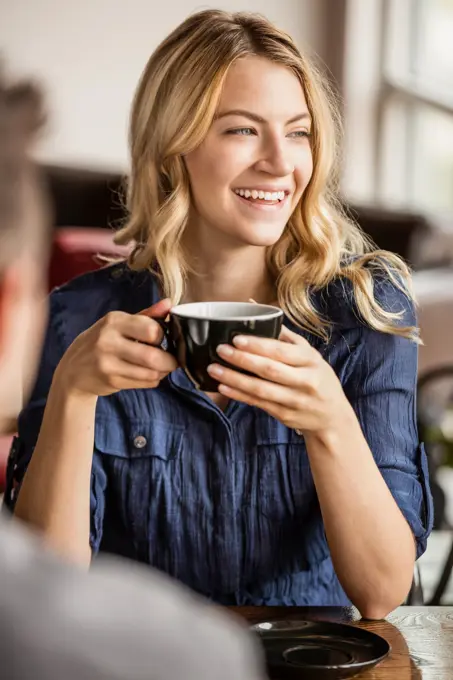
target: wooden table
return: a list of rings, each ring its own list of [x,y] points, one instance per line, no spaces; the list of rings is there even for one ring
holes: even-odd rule
[[[392,649],[390,656],[376,668],[355,677],[367,680],[453,680],[453,607],[400,607],[385,620],[376,622],[361,621],[358,612],[352,608],[304,608],[266,607],[231,607],[232,611],[251,623],[262,621],[293,618],[317,620],[318,619],[341,623],[349,623],[379,634],[388,641]]]

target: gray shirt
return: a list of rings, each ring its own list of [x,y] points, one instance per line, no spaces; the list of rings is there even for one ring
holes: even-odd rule
[[[246,630],[229,615],[208,604],[160,572],[118,559],[99,558],[89,573],[62,562],[44,548],[39,540],[15,520],[0,518],[0,678],[13,680],[264,680],[261,657]]]

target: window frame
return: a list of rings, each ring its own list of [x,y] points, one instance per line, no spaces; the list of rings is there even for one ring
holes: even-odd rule
[[[325,53],[327,69],[336,76],[341,70],[341,79],[336,78],[344,117],[344,150],[342,158],[341,191],[346,200],[358,204],[367,204],[419,212],[425,211],[414,199],[413,191],[415,179],[411,140],[415,129],[415,112],[420,105],[428,106],[453,118],[453,93],[427,76],[417,78],[417,25],[423,0],[327,0],[327,12],[339,1],[342,9],[340,17],[337,12],[335,24],[341,28],[336,33],[336,53]],[[396,132],[392,130],[385,117],[397,116]],[[341,51],[341,67],[338,66],[338,55]]]
[[[377,109],[376,143],[375,152],[376,176],[376,193],[375,197],[378,202],[395,202],[406,208],[419,209],[415,200],[416,167],[415,146],[417,109],[421,106],[427,106],[434,111],[449,116],[453,123],[453,94],[448,89],[447,85],[433,79],[417,67],[421,56],[419,50],[421,44],[420,33],[425,0],[382,0],[382,19],[381,26],[382,64],[381,83]],[[400,108],[405,119],[403,126],[400,120],[399,136],[401,140],[399,151],[403,158],[403,167],[392,170],[389,158],[388,123],[386,119],[392,106]],[[406,32],[397,39],[395,33],[398,26],[406,26]]]

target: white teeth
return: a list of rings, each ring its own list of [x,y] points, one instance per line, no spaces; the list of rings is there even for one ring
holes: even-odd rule
[[[275,202],[276,201],[283,201],[286,195],[285,191],[273,192],[258,190],[240,189],[236,189],[235,193],[247,199],[251,198],[256,200],[257,199]]]

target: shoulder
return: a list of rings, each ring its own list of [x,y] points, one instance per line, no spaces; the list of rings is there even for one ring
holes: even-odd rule
[[[148,283],[155,280],[152,274],[147,271],[136,272],[130,269],[126,262],[119,262],[87,273],[77,277],[65,284],[53,290],[51,294],[51,299],[66,300],[77,300],[80,296],[92,295],[117,296],[127,289],[139,286],[143,283]]]
[[[119,310],[134,314],[150,306],[159,299],[159,289],[156,277],[148,271],[135,272],[129,269],[125,261],[93,271],[78,277],[64,285],[53,290],[50,296],[50,311],[49,328],[62,337],[63,345],[68,346],[76,336],[88,328],[101,318],[111,311]]]
[[[357,295],[364,295],[360,288],[355,290],[351,280],[345,277],[339,276],[324,288],[313,293],[312,299],[315,306],[321,315],[336,328],[342,329],[353,328],[368,328],[367,324],[360,314],[357,303]],[[417,322],[414,299],[404,290],[404,286],[399,286],[396,279],[394,280],[384,272],[371,277],[370,282],[372,289],[372,299],[383,311],[401,315],[396,324],[403,326],[416,326]]]
[[[412,339],[397,332],[397,328],[417,328],[417,321],[414,301],[399,283],[388,275],[379,273],[373,275],[369,282],[371,294],[370,306],[377,305],[382,311],[395,315],[388,321],[396,329],[392,332],[374,327],[360,313],[357,302],[357,296],[366,295],[360,286],[355,290],[350,278],[338,277],[323,289],[315,294],[313,302],[318,311],[330,326],[331,331],[327,342],[321,341],[320,352],[335,369],[344,387],[349,384],[349,395],[356,391],[363,384],[368,384],[371,377],[381,386],[396,382],[395,370],[398,370],[398,382],[412,391],[417,371],[418,344]],[[384,319],[383,327],[388,326],[388,322]]]

